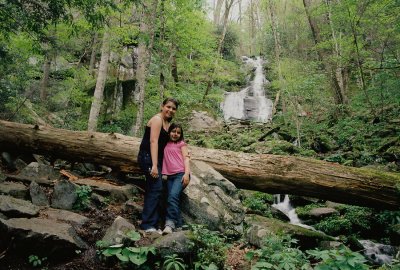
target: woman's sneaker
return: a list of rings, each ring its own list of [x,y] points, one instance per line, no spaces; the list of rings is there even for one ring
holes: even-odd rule
[[[168,226],[165,226],[164,230],[162,232],[163,235],[169,234],[173,232],[173,231],[172,227],[171,227],[167,225]]]

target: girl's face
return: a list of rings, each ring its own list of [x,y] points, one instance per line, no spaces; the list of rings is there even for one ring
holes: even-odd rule
[[[169,101],[164,106],[163,104],[161,108],[161,112],[167,119],[169,118],[173,118],[177,110],[176,106],[173,102]]]
[[[170,135],[170,140],[174,142],[178,141],[181,137],[181,129],[179,128],[176,128],[172,129],[169,135]]]

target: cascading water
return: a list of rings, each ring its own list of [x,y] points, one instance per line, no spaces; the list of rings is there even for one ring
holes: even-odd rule
[[[316,230],[312,227],[301,223],[301,222],[296,213],[294,208],[292,207],[290,203],[289,197],[286,193],[282,202],[280,194],[275,194],[274,197],[274,203],[272,206],[283,213],[288,217],[291,224],[297,225],[311,230]]]
[[[224,101],[221,106],[223,111],[225,120],[233,119],[250,120],[261,122],[266,122],[271,120],[272,116],[272,108],[273,104],[270,99],[266,98],[265,94],[264,87],[268,82],[265,78],[263,67],[264,60],[260,57],[254,59],[243,56],[243,61],[245,64],[251,66],[254,70],[254,77],[250,84],[250,85],[238,92],[226,92]]]

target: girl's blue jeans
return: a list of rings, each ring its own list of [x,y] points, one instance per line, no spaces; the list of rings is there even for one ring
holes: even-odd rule
[[[167,180],[168,195],[167,204],[166,222],[165,225],[170,227],[174,229],[182,226],[182,221],[180,207],[180,197],[183,189],[182,182],[182,178],[184,174],[183,172],[172,175],[168,175]]]

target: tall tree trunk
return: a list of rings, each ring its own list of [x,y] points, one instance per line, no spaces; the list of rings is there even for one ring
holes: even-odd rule
[[[89,75],[90,73],[93,77],[94,75],[94,70],[96,59],[97,49],[98,37],[98,33],[97,30],[94,34],[92,41],[92,47],[90,59],[89,66]]]
[[[229,16],[231,8],[234,2],[234,0],[226,0],[225,4],[225,8],[223,26],[222,32],[219,40],[218,45],[217,51],[219,56],[221,54],[224,41],[227,29],[228,21]],[[214,75],[215,77],[215,71],[218,65],[219,57],[217,57],[216,59],[210,75],[210,79],[207,84],[207,87],[202,100],[204,101],[206,98],[213,85]]]
[[[110,53],[110,46],[109,39],[110,35],[109,33],[109,29],[105,29],[105,30],[102,42],[101,54],[101,58],[100,63],[97,80],[90,112],[88,123],[88,131],[92,131],[92,132],[97,130],[97,124],[100,111],[103,100],[104,89],[108,71],[108,65]]]
[[[50,53],[48,52],[47,52],[44,59],[43,68],[43,75],[40,86],[40,98],[42,102],[45,102],[47,99],[48,89],[50,73],[51,61]]]
[[[179,81],[178,73],[178,69],[176,55],[176,47],[174,44],[172,49],[171,56],[171,74],[174,80],[174,81],[176,85]]]
[[[214,9],[213,16],[213,22],[215,26],[219,25],[220,21],[220,17],[222,5],[224,1],[225,0],[215,0],[216,2]]]
[[[400,204],[400,194],[397,187],[400,183],[400,174],[361,168],[353,168],[323,161],[300,157],[245,153],[213,149],[208,149],[190,146],[192,160],[208,163],[238,187],[272,193],[282,193],[313,197],[356,205],[399,210]],[[0,150],[18,152],[18,151],[49,155],[69,160],[99,163],[129,173],[140,171],[136,159],[139,149],[140,139],[115,133],[110,134],[95,132],[73,131],[53,128],[46,126],[29,125],[4,121],[0,121]]]
[[[327,60],[327,56],[325,56],[324,52],[319,48],[316,49],[318,57],[322,64],[325,71],[329,77],[332,93],[336,104],[338,105],[345,104],[346,98],[342,94],[340,86],[336,76],[336,68],[329,64]],[[317,22],[313,18],[310,11],[311,7],[311,0],[303,0],[303,3],[308,20],[311,30],[315,45],[319,45],[323,41]]]
[[[152,0],[150,8],[144,3],[142,3],[140,29],[140,33],[144,36],[139,40],[138,55],[138,65],[136,73],[136,87],[135,92],[139,93],[138,109],[137,112],[135,125],[132,128],[132,134],[136,136],[139,132],[142,126],[144,109],[144,103],[146,80],[148,69],[151,59],[151,51],[153,47],[154,37],[154,30],[156,22],[156,15],[158,0]],[[149,42],[144,38],[145,36],[149,38]]]
[[[278,76],[280,84],[280,88],[277,93],[276,96],[273,106],[272,111],[272,117],[276,112],[276,108],[278,104],[280,99],[284,100],[281,96],[282,90],[285,84],[284,78],[283,78],[282,74],[280,58],[281,52],[281,45],[279,31],[278,26],[278,22],[276,17],[275,6],[273,0],[268,0],[268,6],[271,23],[271,27],[274,39],[274,44],[275,62],[277,66],[278,72]]]

